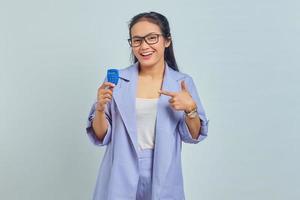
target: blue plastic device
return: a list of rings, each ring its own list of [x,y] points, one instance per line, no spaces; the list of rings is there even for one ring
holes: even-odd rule
[[[110,82],[116,85],[117,85],[119,78],[119,73],[118,69],[111,69],[107,70],[107,78],[108,82]]]

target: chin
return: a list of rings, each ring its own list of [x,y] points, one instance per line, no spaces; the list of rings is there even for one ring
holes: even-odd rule
[[[147,60],[139,59],[141,60],[138,60],[140,65],[142,65],[144,67],[152,67],[158,64],[160,61],[158,60],[153,59]]]
[[[157,62],[149,61],[145,61],[141,60],[141,62],[139,59],[139,64],[143,66],[144,67],[150,67],[155,65],[156,63]]]

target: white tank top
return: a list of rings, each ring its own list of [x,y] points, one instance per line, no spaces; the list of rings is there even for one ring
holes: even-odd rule
[[[157,110],[157,104],[158,98],[152,99],[140,98],[136,98],[136,113],[137,129],[137,133],[138,145],[140,149],[153,149],[154,147],[155,135],[155,126]]]

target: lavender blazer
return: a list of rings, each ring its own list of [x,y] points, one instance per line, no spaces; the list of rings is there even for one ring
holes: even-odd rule
[[[95,115],[95,102],[89,113],[86,131],[90,139],[95,145],[106,146],[106,149],[99,171],[93,197],[94,200],[134,200],[136,196],[137,185],[139,176],[137,136],[135,106],[136,90],[138,75],[138,62],[126,68],[119,71],[122,78],[114,89],[113,96],[113,100],[109,102],[105,111],[106,117],[109,123],[107,134],[101,143],[95,136],[92,126],[92,121]],[[208,127],[208,122],[196,88],[192,79],[189,75],[175,71],[166,64],[162,88],[162,90],[177,92],[181,90],[180,82],[184,80],[193,98],[197,103],[199,116],[201,120],[201,128],[199,137],[195,139],[192,138],[184,119],[184,112],[175,110],[171,108],[168,101],[170,97],[163,95],[159,96],[157,111],[157,116],[155,130],[155,142],[153,168],[152,200],[185,200],[184,194],[183,181],[181,162],[181,153],[182,141],[186,143],[197,143],[207,137]]]

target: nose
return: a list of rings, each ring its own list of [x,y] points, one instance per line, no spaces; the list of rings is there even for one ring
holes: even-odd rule
[[[145,49],[149,48],[149,46],[146,42],[144,38],[141,43],[140,48]]]

